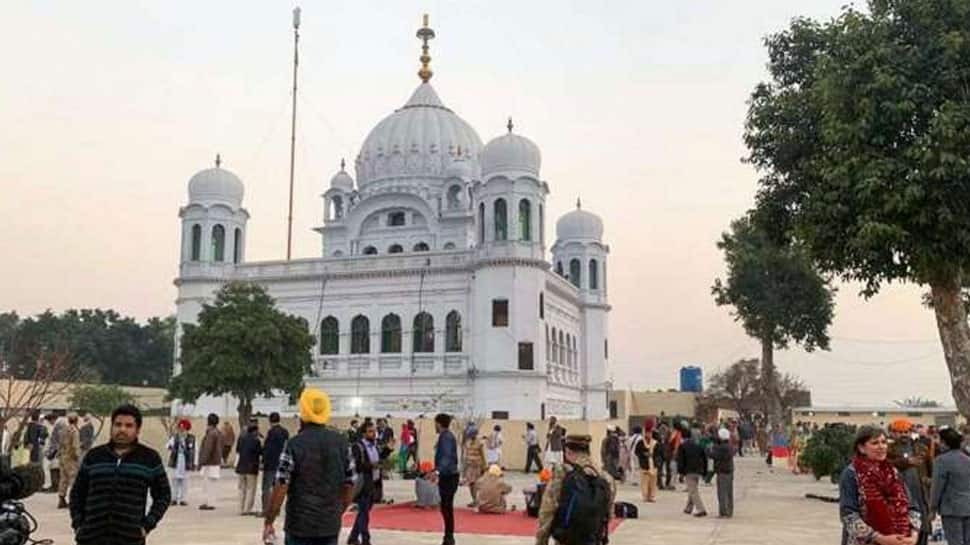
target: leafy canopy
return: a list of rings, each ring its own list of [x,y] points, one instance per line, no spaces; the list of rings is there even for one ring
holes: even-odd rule
[[[117,385],[87,385],[75,387],[72,391],[69,400],[70,405],[79,410],[101,418],[109,416],[114,409],[123,404],[135,404],[135,398],[130,392]]]
[[[230,394],[248,403],[257,396],[271,396],[276,389],[292,394],[300,391],[304,376],[311,372],[311,349],[314,343],[305,319],[283,313],[275,308],[275,302],[261,286],[252,283],[234,282],[225,285],[217,294],[212,304],[204,304],[196,325],[183,324],[184,331],[181,341],[181,356],[182,372],[171,380],[170,395],[188,402],[193,402],[203,395]]]
[[[745,133],[749,161],[761,171],[758,207],[790,224],[792,234],[806,245],[822,270],[864,283],[866,296],[875,293],[885,282],[910,281],[929,284],[951,282],[970,267],[970,96],[970,2],[963,0],[870,0],[868,14],[849,7],[829,23],[797,18],[786,31],[767,37],[770,81],[760,84],[751,95]]]
[[[748,335],[779,348],[786,348],[792,340],[810,351],[816,348],[828,349],[829,343],[827,329],[832,320],[834,309],[833,297],[834,289],[826,278],[821,276],[810,259],[800,247],[792,243],[778,243],[753,213],[732,222],[730,232],[724,233],[717,246],[724,252],[727,269],[726,280],[717,279],[712,289],[717,304],[733,306],[735,319],[740,321]]]

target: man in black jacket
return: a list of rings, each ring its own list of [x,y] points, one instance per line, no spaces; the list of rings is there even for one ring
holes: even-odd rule
[[[245,433],[238,438],[236,448],[237,456],[236,473],[238,477],[238,483],[240,515],[258,515],[253,509],[257,481],[260,465],[260,460],[262,453],[262,447],[259,435],[258,424],[254,421],[250,421]]]
[[[280,424],[280,416],[278,412],[272,412],[269,417],[270,426],[263,447],[263,473],[261,489],[262,497],[262,506],[264,514],[269,503],[269,499],[280,458],[287,440],[289,439],[289,431]]]
[[[382,479],[381,462],[387,459],[391,452],[390,447],[379,443],[374,423],[366,420],[359,428],[361,440],[351,446],[354,462],[359,481],[355,488],[356,493],[354,499],[357,509],[356,519],[348,540],[348,545],[371,545],[369,530],[369,513],[377,496]]]
[[[698,488],[700,480],[706,476],[708,463],[707,455],[700,441],[701,430],[693,426],[690,431],[690,438],[681,445],[677,453],[677,463],[678,473],[685,477],[688,491],[688,501],[684,511],[688,516],[692,513],[697,517],[706,517],[707,513]]]
[[[131,405],[122,405],[114,410],[111,416],[111,441],[90,451],[84,459],[70,494],[70,512],[77,545],[144,545],[146,535],[155,528],[165,514],[170,501],[170,489],[161,457],[156,451],[137,442],[143,419],[139,409]],[[152,501],[146,515],[147,495],[150,490]]]
[[[314,388],[305,388],[300,397],[299,406],[302,426],[300,432],[288,441],[281,457],[265,520],[263,535],[264,543],[275,539],[274,523],[285,498],[286,502],[285,530],[287,543],[291,545],[337,545],[342,515],[353,499],[354,465],[345,435],[326,425],[330,418],[330,401],[326,394]]]

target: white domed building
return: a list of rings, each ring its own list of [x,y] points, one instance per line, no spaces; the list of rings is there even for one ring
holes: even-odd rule
[[[202,306],[226,281],[245,280],[265,285],[283,311],[306,318],[318,342],[313,349],[314,373],[305,380],[330,392],[335,415],[380,415],[409,416],[444,411],[464,416],[537,420],[549,417],[602,419],[608,417],[608,312],[606,265],[609,248],[603,241],[603,220],[580,207],[558,219],[549,262],[544,224],[549,185],[540,175],[541,153],[537,144],[515,132],[510,118],[506,132],[483,145],[476,130],[443,103],[432,86],[425,52],[419,85],[404,105],[380,121],[367,136],[353,164],[353,177],[344,161],[324,188],[320,258],[247,263],[245,256],[246,211],[243,207],[243,182],[219,164],[190,178],[188,204],[181,209],[183,237],[176,312],[180,323],[194,323]],[[225,398],[204,398],[194,405],[177,409],[182,413],[232,412],[236,402]],[[282,396],[256,401],[256,411],[295,411]]]

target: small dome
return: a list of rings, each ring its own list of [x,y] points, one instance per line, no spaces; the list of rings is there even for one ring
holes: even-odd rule
[[[235,208],[241,208],[244,194],[244,184],[237,176],[227,169],[221,168],[220,161],[217,156],[216,167],[203,170],[195,174],[189,181],[189,202],[195,204],[203,204],[208,205],[216,203],[227,204]]]
[[[557,239],[561,241],[572,240],[586,240],[601,241],[603,233],[603,222],[601,218],[595,214],[581,209],[581,204],[577,200],[577,209],[570,212],[564,215],[558,220],[556,225]]]
[[[508,133],[490,141],[482,151],[480,161],[482,169],[483,178],[495,175],[505,175],[511,178],[526,175],[538,178],[541,164],[541,155],[538,146],[527,138],[511,132],[512,126],[510,119]]]
[[[445,174],[445,178],[457,178],[468,181],[474,177],[473,168],[469,161],[464,157],[462,152],[462,156],[457,157],[446,169]]]
[[[345,170],[345,162],[341,159],[341,166],[339,171],[331,178],[330,185],[331,188],[339,189],[348,192],[353,191],[354,183],[353,179]]]

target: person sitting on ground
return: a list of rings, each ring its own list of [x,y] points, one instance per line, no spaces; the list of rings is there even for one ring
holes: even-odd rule
[[[502,477],[503,473],[501,468],[497,464],[493,464],[488,469],[487,474],[480,478],[476,486],[478,493],[478,509],[480,513],[503,514],[508,511],[506,496],[511,492],[512,487],[505,482]]]

